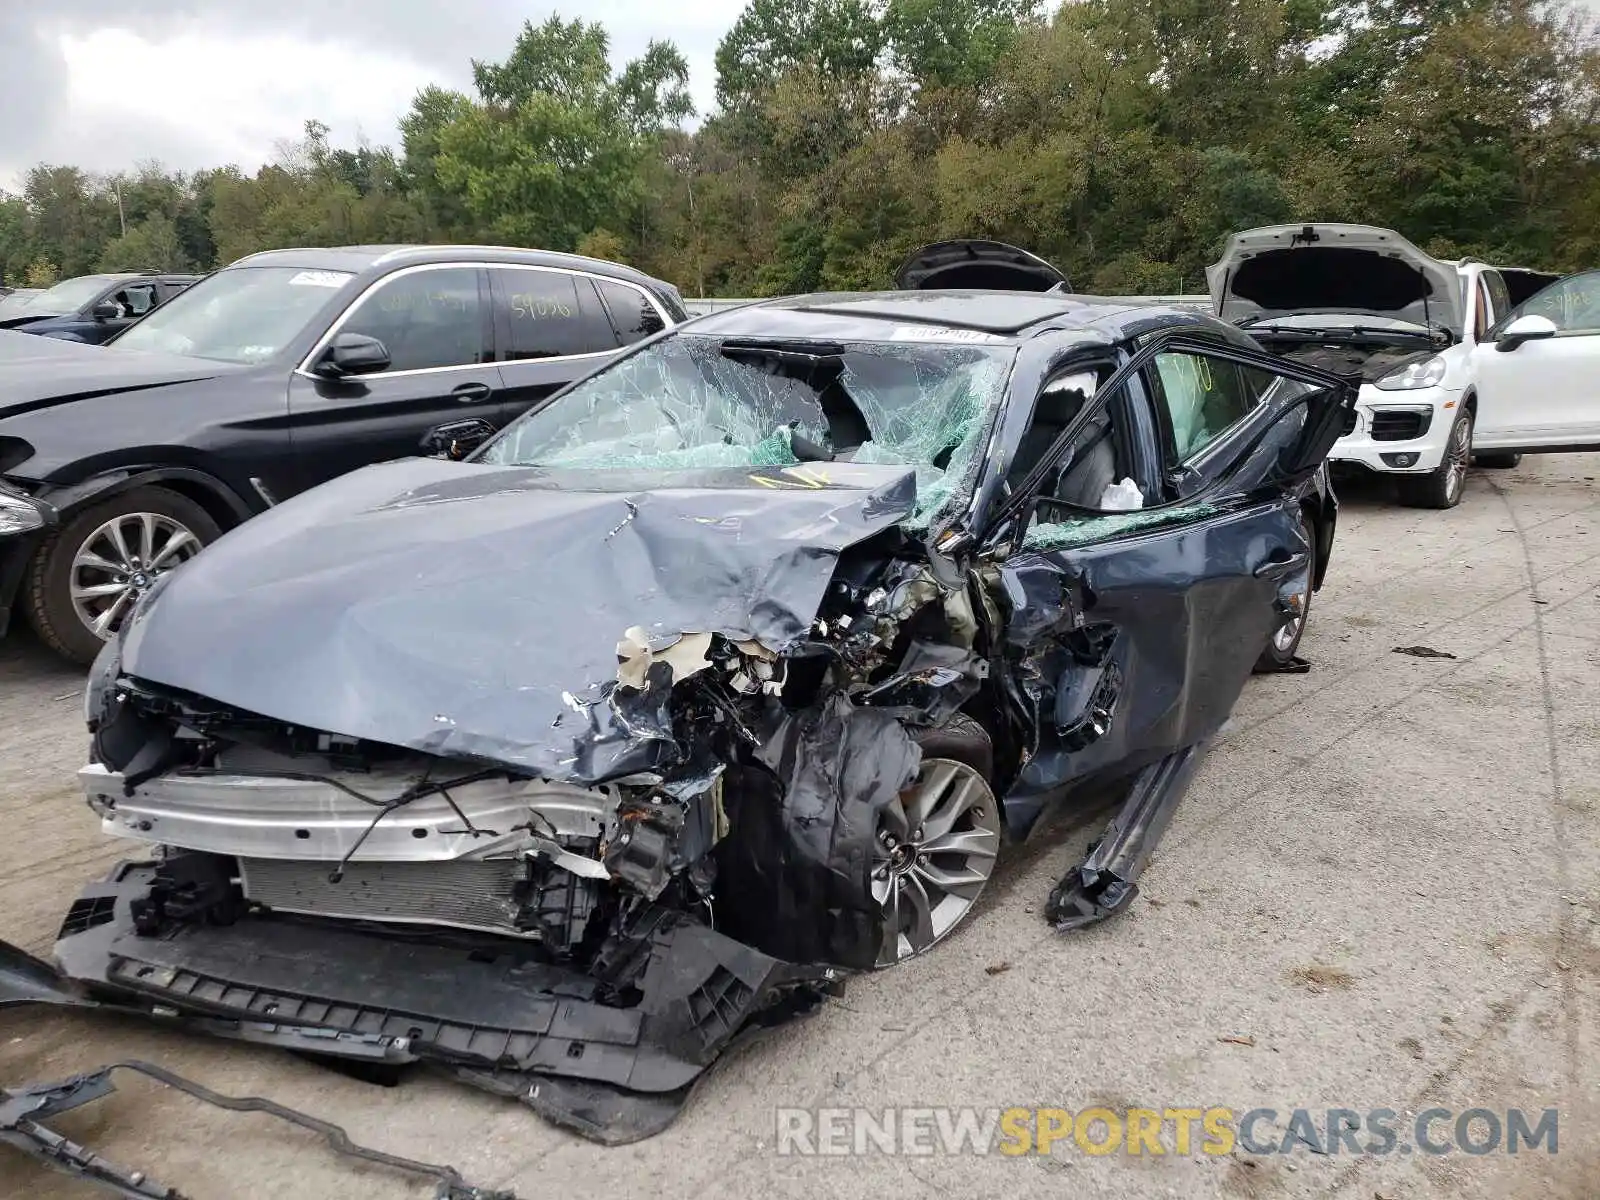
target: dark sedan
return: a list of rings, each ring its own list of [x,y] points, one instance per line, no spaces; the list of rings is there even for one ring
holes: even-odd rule
[[[1197,764],[1273,639],[1304,612],[1332,545],[1334,498],[1311,487],[1356,398],[1347,380],[1264,354],[1246,335],[1207,315],[1057,295],[970,291],[808,296],[740,308],[661,334],[515,422],[467,460],[415,458],[351,473],[252,520],[151,590],[93,668],[86,701],[95,758],[79,777],[106,830],[135,853],[71,907],[55,950],[65,978],[7,951],[32,1000],[103,1003],[232,1036],[373,1062],[425,1061],[609,1142],[641,1137],[671,1121],[702,1071],[744,1034],[812,1006],[847,974],[928,951],[963,923],[990,879],[1003,842],[1027,836],[1050,806],[1120,804],[1092,851],[1058,883],[1045,911],[1065,931],[1123,911]]]
[[[47,645],[87,663],[151,582],[248,517],[304,489],[366,464],[415,453],[424,432],[451,417],[472,417],[496,429],[625,347],[685,318],[676,289],[628,268],[575,256],[496,248],[420,246],[275,251],[246,258],[204,279],[100,349],[0,334],[0,634],[16,600]],[[59,513],[58,524],[42,530],[7,492],[41,500]]]
[[[0,314],[0,328],[97,345],[107,341],[193,284],[200,275],[146,273],[98,274],[72,278],[31,297],[11,311]]]

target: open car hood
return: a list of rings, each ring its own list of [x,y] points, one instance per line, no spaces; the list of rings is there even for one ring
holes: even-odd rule
[[[1377,227],[1333,223],[1266,227],[1233,234],[1221,259],[1206,270],[1214,312],[1233,322],[1304,313],[1329,313],[1371,315],[1446,326],[1458,335],[1463,327],[1458,268],[1454,264],[1433,258],[1395,232]]]
[[[996,241],[962,239],[931,244],[915,251],[897,271],[894,284],[902,290],[969,289],[1045,292],[1056,286],[1071,290],[1066,276],[1050,263],[1027,251]]]
[[[645,733],[654,711],[629,719],[610,701],[618,680],[618,646],[631,629],[642,628],[657,650],[689,634],[709,633],[783,652],[804,640],[825,596],[840,551],[907,518],[917,495],[912,468],[839,463],[676,472],[563,471],[411,459],[360,470],[299,496],[234,530],[151,592],[112,649],[126,674],[288,723],[436,754],[503,763],[553,780],[588,784],[656,766],[673,748]]]

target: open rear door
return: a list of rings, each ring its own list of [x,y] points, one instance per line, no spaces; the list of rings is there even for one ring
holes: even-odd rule
[[[896,273],[895,284],[901,290],[965,289],[1043,292],[1059,287],[1062,291],[1071,291],[1071,285],[1064,273],[1050,263],[1027,251],[996,241],[962,239],[931,244],[914,252]]]

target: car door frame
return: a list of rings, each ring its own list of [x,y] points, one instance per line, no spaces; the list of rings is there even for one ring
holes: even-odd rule
[[[1113,372],[1039,463],[977,529],[978,557],[990,559],[1004,597],[1002,680],[1029,681],[1008,695],[1014,737],[1023,748],[1021,766],[1005,797],[1007,827],[1014,837],[1024,836],[1048,807],[1082,784],[1132,772],[1210,739],[1225,720],[1282,614],[1281,586],[1309,560],[1300,493],[1340,433],[1358,393],[1356,382],[1185,329],[1155,333]],[[1199,483],[1186,497],[1136,513],[1079,512],[1106,523],[1079,542],[1054,548],[1026,546],[1030,518],[1047,504],[1037,489],[1060,470],[1059,458],[1086,423],[1119,400],[1124,387],[1155,419],[1132,436],[1159,440],[1144,449],[1164,463],[1172,441],[1143,372],[1167,351],[1208,355],[1312,386],[1296,395],[1260,403],[1199,452],[1191,477]],[[1303,406],[1308,416],[1291,444],[1275,444],[1268,436]],[[1203,631],[1195,626],[1196,615],[1217,624]]]
[[[457,418],[482,417],[490,420],[500,391],[499,354],[492,304],[491,282],[485,264],[478,261],[438,261],[410,264],[385,272],[365,282],[324,328],[293,368],[287,398],[291,447],[302,427],[313,423],[295,410],[295,390],[307,385],[318,393],[340,386],[367,387],[386,381],[475,373],[485,382],[492,380],[487,395],[481,401],[461,402],[459,406],[440,406],[431,425]],[[476,276],[480,309],[478,325],[485,358],[481,363],[388,370],[355,376],[345,381],[332,381],[316,373],[314,365],[345,326],[370,298],[403,277],[446,270],[471,271]],[[310,467],[304,470],[297,468],[295,474],[305,480],[297,490],[321,482]],[[407,449],[419,453],[424,428],[418,428],[416,442]],[[497,429],[507,422],[496,421]]]
[[[1551,337],[1531,340],[1508,352],[1498,343],[1504,328],[1523,314],[1527,306],[1547,292],[1582,276],[1593,276],[1600,288],[1600,267],[1562,276],[1502,314],[1472,349],[1477,416],[1474,438],[1475,449],[1503,453],[1576,453],[1600,451],[1600,382],[1595,383],[1590,401],[1594,418],[1587,422],[1562,422],[1559,411],[1554,422],[1519,427],[1516,423],[1494,424],[1503,414],[1517,412],[1524,398],[1509,394],[1501,367],[1514,367],[1518,356],[1548,354],[1554,346],[1566,353],[1574,352],[1563,343],[1572,343],[1589,351],[1594,364],[1586,374],[1581,363],[1573,370],[1576,375],[1600,381],[1600,327],[1590,330],[1559,331]],[[1513,356],[1505,362],[1498,357],[1504,352]]]

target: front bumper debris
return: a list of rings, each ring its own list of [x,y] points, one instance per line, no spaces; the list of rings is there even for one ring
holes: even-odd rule
[[[196,1031],[372,1064],[425,1064],[498,1094],[514,1096],[553,1122],[607,1144],[624,1144],[658,1133],[677,1117],[697,1082],[718,1058],[777,1021],[809,1011],[832,982],[834,971],[782,962],[673,913],[642,923],[635,942],[589,972],[542,962],[511,947],[412,941],[340,923],[322,923],[251,913],[228,925],[182,924],[155,938],[137,934],[132,904],[150,891],[156,864],[121,864],[72,905],[55,948],[61,979],[49,979],[50,968],[8,947],[0,970],[0,1004],[34,1002],[98,1006],[176,1021]],[[608,970],[627,983],[613,988]]]
[[[0,1090],[0,1141],[12,1146],[54,1170],[86,1180],[114,1194],[134,1200],[185,1200],[178,1190],[150,1179],[143,1171],[121,1168],[88,1148],[59,1135],[42,1123],[53,1117],[103,1098],[116,1090],[110,1076],[119,1070],[138,1074],[213,1106],[233,1112],[264,1113],[321,1135],[330,1148],[343,1156],[436,1180],[435,1200],[517,1200],[513,1192],[481,1188],[468,1184],[453,1167],[430,1164],[358,1145],[338,1126],[264,1098],[223,1096],[159,1066],[139,1061],[123,1061],[61,1081]]]

